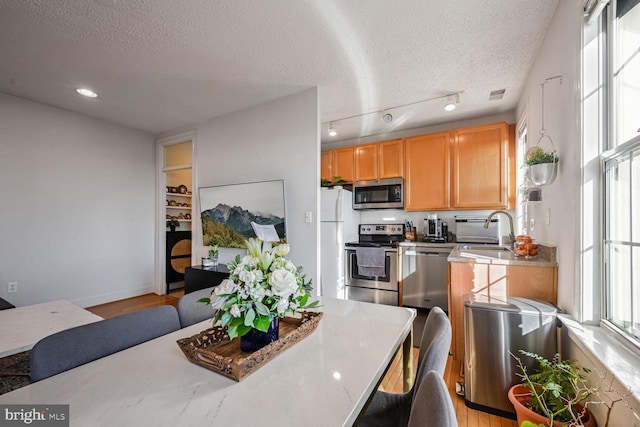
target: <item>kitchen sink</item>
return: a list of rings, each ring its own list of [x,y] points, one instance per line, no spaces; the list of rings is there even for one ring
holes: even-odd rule
[[[506,247],[495,245],[473,245],[459,244],[458,248],[460,256],[469,258],[482,259],[497,259],[510,260],[514,259],[514,255],[513,251]]]
[[[495,245],[472,245],[460,244],[458,247],[459,250],[463,251],[505,251],[510,252],[511,250],[506,247]]]

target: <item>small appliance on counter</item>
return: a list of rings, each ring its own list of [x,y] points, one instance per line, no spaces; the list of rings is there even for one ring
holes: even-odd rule
[[[437,214],[429,214],[425,221],[425,231],[424,236],[422,239],[423,242],[434,243],[446,243],[448,234],[448,227],[446,222],[443,223],[441,219],[437,218]]]
[[[467,216],[455,216],[457,243],[464,243],[491,244],[497,245],[500,241],[499,223],[498,218],[492,218],[488,228],[483,228],[487,218]]]

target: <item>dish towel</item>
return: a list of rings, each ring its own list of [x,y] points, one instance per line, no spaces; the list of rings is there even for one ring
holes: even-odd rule
[[[360,247],[356,247],[356,255],[358,267],[358,274],[362,276],[373,277],[381,277],[385,276],[385,265],[386,257],[384,248]]]

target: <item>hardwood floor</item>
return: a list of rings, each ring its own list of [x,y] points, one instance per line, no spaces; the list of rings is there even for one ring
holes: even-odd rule
[[[446,381],[457,416],[459,427],[517,427],[516,421],[489,414],[468,408],[465,404],[464,399],[455,394],[456,382],[465,380],[459,375],[460,369],[460,363],[455,361],[449,355],[444,377]],[[169,295],[160,296],[155,294],[149,294],[87,308],[91,312],[105,318],[111,317],[160,305],[171,305],[176,306],[178,300],[183,294],[182,290],[172,291]],[[388,371],[379,388],[387,392],[398,393],[402,392],[402,354],[400,350],[394,358]],[[414,348],[414,361],[417,361],[419,349]],[[414,362],[414,370],[417,370],[417,362]]]

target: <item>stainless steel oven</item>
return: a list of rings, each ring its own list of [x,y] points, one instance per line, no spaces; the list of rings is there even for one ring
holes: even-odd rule
[[[346,293],[345,299],[399,306],[398,264],[398,255],[397,242],[404,238],[404,224],[360,224],[359,229],[359,242],[348,242],[345,249]],[[363,253],[359,248],[375,248],[380,251],[384,251],[384,262],[374,271],[378,274],[371,274],[371,270],[362,268],[358,263],[358,252]]]

